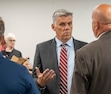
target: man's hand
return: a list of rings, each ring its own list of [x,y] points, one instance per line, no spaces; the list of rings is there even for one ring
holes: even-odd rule
[[[42,74],[37,66],[36,68],[36,74],[38,77],[37,82],[40,87],[44,87],[50,80],[54,78],[56,74],[55,73],[53,70],[46,69]]]

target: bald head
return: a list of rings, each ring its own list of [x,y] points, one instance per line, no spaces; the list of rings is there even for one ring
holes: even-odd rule
[[[111,23],[111,5],[106,4],[103,4],[96,6],[93,11],[93,15],[95,15],[95,17],[97,20],[102,22],[103,23]]]
[[[111,5],[107,4],[101,4],[97,6],[93,9],[92,15],[93,25],[93,30],[96,37],[97,37],[102,33],[106,31],[111,30]]]

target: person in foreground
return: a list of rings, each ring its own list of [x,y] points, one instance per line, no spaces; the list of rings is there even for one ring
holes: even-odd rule
[[[34,61],[33,71],[32,75],[34,78],[36,82],[39,86],[40,91],[41,89],[41,94],[70,94],[70,90],[72,78],[74,63],[74,58],[76,50],[80,48],[86,44],[88,43],[77,40],[72,37],[72,32],[73,24],[72,19],[73,21],[73,14],[70,12],[64,9],[60,9],[56,11],[55,11],[53,15],[53,21],[52,28],[55,32],[56,34],[55,38],[52,39],[42,43],[38,44],[37,43],[36,49]],[[64,75],[63,73],[61,76],[62,70],[61,65],[67,65],[67,68],[62,68],[67,70],[66,74],[69,74],[66,76],[67,80],[66,82],[63,86],[62,83],[63,80],[61,79]],[[64,48],[67,50],[67,57],[66,61],[60,59],[61,57],[61,49]],[[62,88],[64,88],[65,85],[66,87],[66,91]],[[69,64],[60,64],[63,63],[66,62]],[[62,45],[63,43],[64,47],[62,47]],[[63,61],[65,62],[62,62]]]
[[[95,41],[91,43],[90,43],[77,51],[75,61],[75,68],[73,76],[71,90],[71,94],[111,94],[111,5],[107,4],[101,4],[97,6],[96,6],[93,11],[92,14],[92,27],[94,34],[94,35],[99,39]]]
[[[0,51],[0,94],[40,94],[40,93],[34,81],[33,80],[32,76],[31,76],[25,67],[14,62],[7,60],[9,59],[4,58],[2,54],[1,53]],[[3,20],[0,17],[0,44],[4,36],[4,30],[5,28]]]

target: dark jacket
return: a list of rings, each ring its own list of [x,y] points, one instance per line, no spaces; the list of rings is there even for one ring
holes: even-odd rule
[[[91,43],[90,43],[77,51],[76,57],[75,60],[75,69],[73,77],[71,90],[71,94],[111,94],[111,32],[106,32],[108,33],[105,33],[97,40]]]

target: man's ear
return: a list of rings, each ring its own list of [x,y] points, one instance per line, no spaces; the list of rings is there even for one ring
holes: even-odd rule
[[[95,25],[95,28],[97,31],[100,27],[100,24],[97,20],[95,23],[96,27]]]
[[[55,31],[55,25],[53,23],[51,26],[54,31]]]

